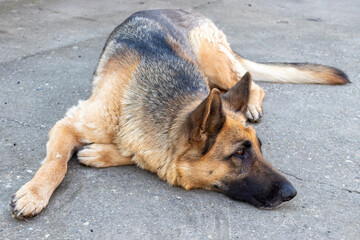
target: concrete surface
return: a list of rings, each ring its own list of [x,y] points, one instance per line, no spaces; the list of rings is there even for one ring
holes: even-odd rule
[[[142,0],[136,1],[34,0],[0,1],[0,191],[0,239],[355,239],[360,239],[360,74],[359,70],[360,48],[360,2],[348,0],[340,1],[312,0],[272,1],[261,0],[237,1],[156,1]],[[170,186],[153,175],[134,166],[104,169],[93,169],[80,165],[74,157],[70,162],[69,170],[63,182],[53,196],[47,208],[37,217],[28,221],[19,221],[11,218],[9,207],[10,197],[26,182],[31,179],[44,157],[48,131],[57,120],[63,117],[66,109],[89,96],[91,77],[106,38],[113,28],[134,11],[144,9],[165,8],[192,8],[211,18],[227,35],[234,49],[246,57],[258,61],[308,61],[336,66],[346,71],[353,83],[345,86],[287,85],[259,83],[267,92],[264,104],[265,118],[256,128],[264,144],[264,155],[294,183],[299,195],[292,201],[273,211],[259,210],[247,204],[231,200],[220,194],[199,190],[186,191],[182,189]]]

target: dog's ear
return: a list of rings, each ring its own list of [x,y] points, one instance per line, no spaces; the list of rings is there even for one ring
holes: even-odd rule
[[[232,109],[236,111],[240,111],[245,113],[247,105],[249,100],[252,81],[252,80],[251,76],[249,72],[246,72],[240,80],[231,89],[230,88],[226,94],[222,95],[222,99],[228,103]]]
[[[201,102],[193,112],[191,112],[187,120],[189,124],[187,124],[190,136],[190,140],[199,141],[203,141],[209,137],[218,133],[221,129],[226,120],[226,116],[223,110],[222,106],[222,102],[219,89],[212,89],[212,90],[206,99]]]

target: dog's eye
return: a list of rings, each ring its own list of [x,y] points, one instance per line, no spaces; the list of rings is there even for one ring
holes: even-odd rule
[[[246,154],[244,149],[241,149],[237,151],[234,153],[234,156],[239,158],[244,159],[246,155]]]

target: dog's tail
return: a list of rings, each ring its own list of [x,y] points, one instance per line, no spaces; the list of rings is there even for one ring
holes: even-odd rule
[[[270,82],[289,83],[319,84],[339,85],[343,84],[350,83],[350,82],[346,74],[342,71],[336,68],[331,67],[318,64],[302,63],[257,63],[243,58],[238,55],[238,59],[245,69],[250,72],[253,78],[258,80]]]

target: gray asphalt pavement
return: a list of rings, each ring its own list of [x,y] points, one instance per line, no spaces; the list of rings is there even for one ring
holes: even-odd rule
[[[315,1],[268,1],[264,0],[234,1],[193,0],[189,1],[141,0],[137,1],[35,0],[0,0],[0,228],[0,239],[287,239],[360,239],[360,6],[360,2],[348,0],[338,1],[319,0]],[[226,33],[233,48],[246,58],[258,61],[314,62],[338,67],[347,73],[352,83],[344,86],[286,85],[259,82],[266,92],[264,103],[265,116],[262,122],[255,126],[262,141],[264,155],[276,167],[285,174],[298,190],[297,198],[272,211],[264,211],[242,202],[237,202],[217,193],[200,190],[187,191],[169,185],[150,173],[133,166],[103,169],[93,169],[79,164],[76,158],[70,159],[68,172],[63,182],[55,192],[47,208],[37,217],[28,221],[12,220],[9,205],[11,196],[34,175],[44,157],[48,131],[56,121],[63,117],[68,108],[90,95],[90,80],[108,33],[132,13],[143,9],[180,7],[193,9],[209,17]]]

